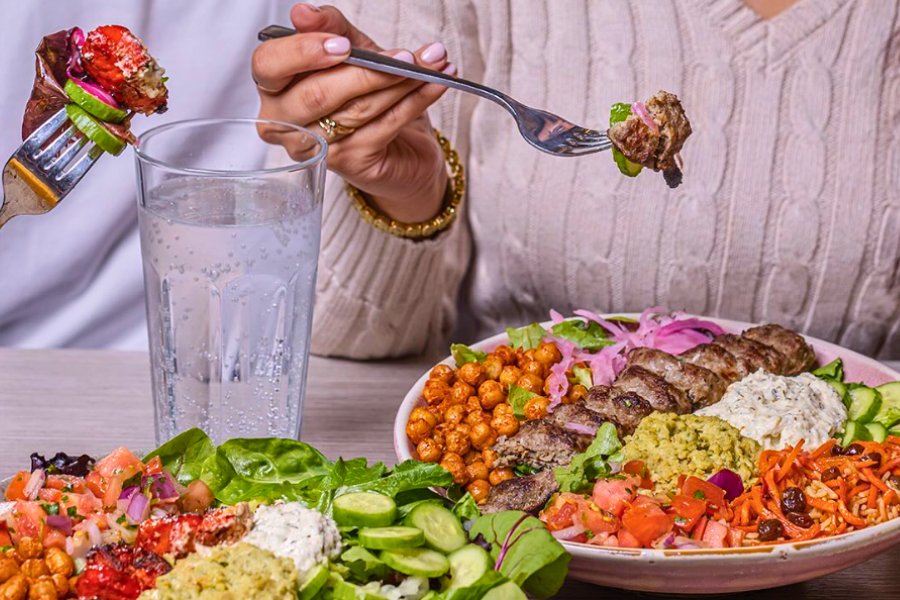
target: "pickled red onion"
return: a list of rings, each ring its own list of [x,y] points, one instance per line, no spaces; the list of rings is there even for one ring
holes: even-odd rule
[[[563,424],[563,428],[577,433],[594,436],[597,432],[597,428],[587,425],[571,422]]]
[[[121,107],[111,94],[97,84],[74,76],[73,75],[72,68],[67,72],[71,81],[99,100],[115,109],[121,109]]]
[[[659,135],[659,128],[657,123],[652,118],[646,106],[643,102],[634,102],[631,108],[633,114],[637,115],[651,130],[654,134]]]

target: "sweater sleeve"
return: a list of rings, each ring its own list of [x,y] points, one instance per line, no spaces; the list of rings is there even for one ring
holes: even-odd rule
[[[365,223],[350,203],[341,178],[329,173],[326,186],[316,303],[314,313],[312,350],[315,354],[360,359],[382,358],[429,352],[446,342],[455,325],[457,296],[471,257],[471,240],[465,216],[467,199],[454,225],[432,240],[410,241],[386,234]],[[441,41],[461,73],[475,78],[480,67],[477,37],[467,3],[454,0],[380,0],[376,2],[357,0],[336,3],[348,18],[382,47],[415,49],[432,41]],[[468,152],[468,125],[474,99],[451,91],[429,112],[433,123],[450,141],[465,166]]]

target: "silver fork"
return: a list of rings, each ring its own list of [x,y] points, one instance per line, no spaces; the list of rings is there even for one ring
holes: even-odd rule
[[[605,132],[590,129],[576,125],[549,112],[529,107],[494,89],[468,80],[454,77],[359,48],[352,48],[346,64],[409,78],[429,83],[434,83],[477,95],[497,103],[508,111],[516,120],[520,132],[527,142],[541,151],[558,156],[580,156],[608,150],[612,145]],[[257,38],[261,41],[297,34],[296,30],[272,24],[260,31]]]
[[[69,120],[65,109],[61,109],[32,133],[8,160],[3,171],[3,197],[0,201],[0,228],[12,217],[20,215],[34,215],[46,213],[55,207],[75,186],[104,152],[91,142]]]

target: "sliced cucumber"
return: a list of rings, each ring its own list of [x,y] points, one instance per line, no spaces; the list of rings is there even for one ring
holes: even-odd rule
[[[882,424],[875,422],[864,424],[872,440],[879,443],[883,443],[886,439],[888,432],[887,428]]]
[[[446,554],[453,552],[466,545],[468,541],[466,534],[461,525],[458,518],[449,510],[441,506],[433,504],[422,504],[414,509],[407,517],[405,524],[423,530],[426,544],[430,547]]]
[[[873,420],[889,428],[900,421],[900,381],[884,384],[875,388],[881,395],[882,399],[882,406],[875,418]]]
[[[315,597],[325,584],[329,576],[329,569],[323,564],[318,564],[309,571],[300,583],[298,589],[299,600],[310,600]]]
[[[446,556],[436,551],[423,548],[409,548],[394,550],[383,550],[378,557],[392,569],[406,575],[430,578],[442,576],[450,570],[450,564]]]
[[[450,589],[470,586],[477,581],[487,572],[493,568],[493,564],[487,551],[475,544],[469,544],[450,554],[448,558],[450,565]]]
[[[392,498],[383,495],[370,492],[356,492],[340,496],[333,501],[333,516],[338,525],[348,527],[381,527],[391,525],[396,518],[397,508]]]
[[[333,587],[335,600],[387,600],[385,597],[371,592],[362,588],[362,587],[343,580],[335,580]]]
[[[511,581],[509,581],[489,590],[485,595],[482,600],[527,600],[527,597],[520,587]]]
[[[900,422],[900,407],[891,407],[886,409],[883,405],[882,408],[873,420],[873,423],[877,423],[887,428],[889,428]]]
[[[859,423],[867,423],[873,420],[881,408],[882,402],[881,394],[875,389],[867,387],[856,387],[849,390],[851,400],[848,412],[848,418]]]
[[[367,528],[359,530],[359,542],[364,548],[380,550],[388,550],[402,548],[418,547],[424,544],[425,540],[423,532],[418,528],[402,526]]]
[[[842,382],[835,379],[824,379],[828,383],[837,391],[845,405],[845,406],[849,406],[850,398],[847,386]]]
[[[894,427],[888,429],[888,435],[900,437],[900,426],[894,426]]]
[[[865,425],[854,421],[846,421],[844,428],[844,434],[840,444],[845,448],[855,441],[870,441],[871,437],[868,430]]]
[[[121,153],[126,145],[125,142],[107,130],[93,117],[75,103],[66,105],[67,114],[69,118],[73,123],[87,138],[96,143],[98,147],[112,155],[117,155]]]
[[[71,80],[70,78],[64,85],[64,91],[73,101],[90,114],[104,121],[115,123],[119,123],[123,121],[127,115],[126,111],[109,105],[99,99]]]

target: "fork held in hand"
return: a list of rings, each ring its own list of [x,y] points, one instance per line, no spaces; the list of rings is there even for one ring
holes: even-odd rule
[[[33,215],[46,213],[57,205],[83,177],[104,152],[92,142],[85,152],[81,150],[90,142],[69,120],[65,109],[61,109],[34,131],[22,144],[7,162],[3,171],[3,198],[0,207],[0,228],[14,216],[29,214]]]
[[[346,64],[445,86],[477,95],[492,101],[505,108],[516,120],[520,133],[535,148],[555,156],[579,156],[609,150],[612,145],[605,132],[580,127],[554,114],[526,106],[505,94],[483,85],[404,62],[370,51],[358,48],[352,48]],[[261,41],[297,34],[296,30],[276,25],[271,25],[260,31],[257,38]]]

